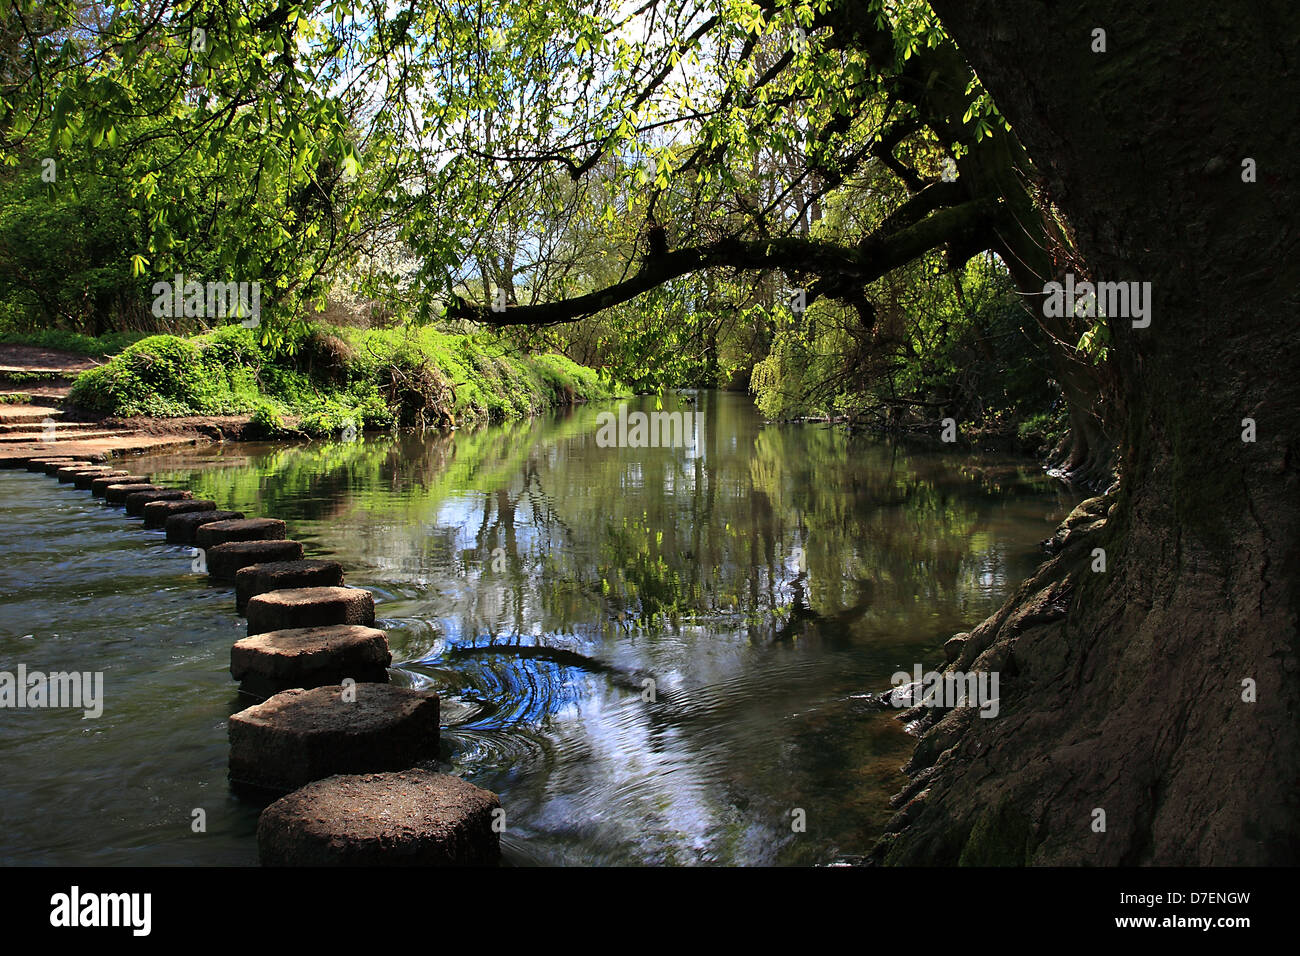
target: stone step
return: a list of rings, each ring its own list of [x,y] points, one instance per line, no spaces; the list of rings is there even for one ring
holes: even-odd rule
[[[240,569],[235,576],[236,610],[241,615],[245,614],[247,603],[254,596],[276,590],[316,587],[327,587],[342,586],[344,582],[343,567],[338,562],[326,560],[297,560],[254,564]]]
[[[131,429],[112,429],[78,432],[58,432],[51,436],[43,431],[0,434],[0,444],[42,444],[53,446],[63,443],[97,440],[130,436],[137,433]]]
[[[356,775],[340,775],[308,784],[270,804],[260,815],[257,830],[259,857],[262,866],[464,866],[497,864],[500,856],[499,797],[460,778],[423,769],[409,769],[404,771]]]
[[[168,501],[187,500],[193,497],[192,492],[181,489],[164,489],[156,491],[150,490],[142,491],[127,495],[124,500],[126,515],[142,517],[144,507],[149,503],[159,501]]]
[[[234,679],[240,682],[240,693],[264,699],[288,689],[341,685],[346,678],[359,683],[387,683],[389,678],[387,669],[392,660],[386,633],[381,630],[358,625],[334,625],[330,626],[278,630],[240,639],[232,648],[230,670]]]
[[[229,780],[236,789],[285,793],[334,774],[363,773],[406,769],[423,759],[436,759],[439,753],[439,698],[434,694],[383,684],[354,683],[284,691],[229,718]]]
[[[215,581],[226,583],[234,583],[238,571],[245,567],[261,563],[280,561],[296,561],[303,558],[303,546],[299,542],[282,539],[249,541],[230,541],[204,549],[206,565],[210,577]],[[210,526],[206,525],[199,529],[200,533]]]
[[[51,476],[56,476],[58,472],[67,468],[90,469],[96,467],[96,463],[90,461],[79,459],[73,459],[68,461],[56,460],[46,460],[40,470],[44,473]]]
[[[216,503],[210,499],[192,499],[185,500],[160,500],[147,503],[143,510],[144,527],[150,529],[163,529],[168,517],[177,514],[216,511]]]
[[[282,520],[271,518],[256,518],[252,519],[229,519],[206,524],[197,530],[194,542],[200,547],[206,548],[237,541],[254,541],[283,540],[286,535],[286,525]]]
[[[105,465],[97,465],[83,466],[75,464],[71,464],[58,469],[53,475],[61,483],[74,483],[77,476],[88,475],[107,476],[116,471],[121,471]]]
[[[164,490],[161,486],[148,483],[114,483],[106,486],[104,496],[106,505],[124,505],[127,496],[136,492],[147,491],[157,491]]]
[[[94,497],[105,497],[107,486],[115,484],[149,484],[149,475],[125,475],[123,476],[111,476],[92,479],[90,483],[90,488]]]
[[[340,587],[311,587],[271,591],[252,597],[248,602],[245,611],[248,623],[247,634],[252,635],[283,629],[344,624],[373,625],[375,619],[373,595],[364,589]]]
[[[59,435],[103,430],[103,423],[92,421],[64,421],[55,419],[52,423],[53,434]],[[0,422],[0,434],[30,433],[36,430],[44,434],[44,427],[34,429],[31,421],[25,422]],[[37,421],[36,425],[41,427],[41,422]]]
[[[67,404],[69,388],[65,387],[49,387],[39,383],[34,383],[19,390],[6,390],[0,387],[0,410],[6,406],[33,405],[49,406],[58,409]]]
[[[29,404],[15,405],[4,404],[0,406],[0,423],[10,424],[40,422],[47,418],[57,421],[64,414],[62,410],[44,405],[33,405]]]
[[[199,527],[205,524],[223,520],[244,518],[243,512],[215,510],[171,515],[166,518],[164,525],[167,543],[195,545],[195,535]]]
[[[83,490],[91,490],[94,481],[102,477],[123,480],[132,477],[128,471],[120,470],[109,470],[104,472],[86,471],[79,472],[74,476],[73,483],[75,488]]]
[[[30,472],[44,473],[45,467],[48,463],[58,462],[62,464],[69,464],[78,460],[71,456],[51,456],[49,457],[43,457],[29,458],[25,464],[26,470]]]

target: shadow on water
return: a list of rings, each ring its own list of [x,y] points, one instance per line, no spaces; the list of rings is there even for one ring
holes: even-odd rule
[[[690,405],[666,395],[664,409],[697,412],[683,448],[608,448],[597,442],[597,406],[468,433],[369,437],[354,444],[227,445],[144,458],[139,468],[229,508],[285,519],[311,556],[341,560],[350,583],[372,589],[398,665],[393,679],[443,695],[445,768],[500,793],[507,813],[506,855],[514,863],[811,864],[866,851],[886,819],[910,742],[890,715],[867,712],[858,695],[887,686],[894,671],[937,663],[942,642],[992,611],[1039,560],[1039,543],[1074,503],[1031,463],[1001,457],[899,447],[818,425],[767,425],[743,396],[709,392]],[[225,782],[225,717],[240,707],[227,672],[229,645],[244,632],[229,592],[190,572],[188,553],[69,487],[23,472],[0,472],[8,536],[0,566],[0,666],[104,671],[106,705],[98,721],[56,711],[5,712],[1,726],[0,852],[5,862],[255,863],[255,809],[230,797]],[[206,809],[207,833],[191,832],[193,809]]]

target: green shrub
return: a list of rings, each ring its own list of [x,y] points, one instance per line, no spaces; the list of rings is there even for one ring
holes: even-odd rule
[[[610,396],[596,373],[558,355],[536,356],[507,352],[491,338],[441,334],[431,329],[363,330],[307,326],[291,330],[274,350],[262,345],[257,331],[233,324],[187,339],[162,334],[135,342],[103,366],[82,374],[73,390],[73,401],[83,407],[123,415],[173,416],[253,412],[252,434],[273,434],[285,428],[285,415],[301,414],[300,431],[319,437],[336,437],[351,421],[364,428],[418,425],[438,427],[496,421],[539,412],[552,405]]]
[[[286,430],[284,419],[274,405],[267,401],[262,401],[254,409],[244,433],[247,438],[271,438],[283,434]]]

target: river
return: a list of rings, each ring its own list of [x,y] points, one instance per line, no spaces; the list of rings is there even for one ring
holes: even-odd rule
[[[443,767],[499,794],[507,815],[502,847],[507,864],[820,864],[868,852],[885,820],[912,742],[892,713],[871,712],[860,695],[886,688],[893,672],[942,663],[942,642],[995,609],[1042,557],[1039,544],[1077,501],[1028,461],[998,455],[902,446],[818,424],[767,425],[744,395],[701,392],[631,400],[629,408],[693,412],[689,439],[679,448],[603,447],[595,405],[471,432],[366,437],[354,443],[226,444],[134,459],[131,468],[248,514],[283,518],[309,555],[341,561],[349,584],[372,589],[395,659],[394,681],[438,690],[443,702]],[[103,672],[105,712],[96,719],[66,709],[0,709],[0,864],[255,865],[257,807],[231,796],[226,785],[226,717],[244,706],[227,671],[230,645],[245,633],[231,591],[192,571],[189,552],[69,485],[23,471],[0,471],[0,669]]]

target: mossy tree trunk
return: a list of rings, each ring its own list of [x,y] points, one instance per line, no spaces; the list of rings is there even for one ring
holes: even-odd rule
[[[1296,212],[1300,209],[1297,74],[1300,22],[1282,0],[1227,6],[1205,0],[1098,0],[1084,4],[1051,4],[1033,0],[934,0],[932,5],[1010,121],[1074,229],[1075,244],[1098,280],[1152,283],[1153,304],[1149,328],[1112,318],[1122,486],[1060,553],[963,644],[955,668],[1001,670],[1001,712],[986,720],[963,708],[931,722],[908,769],[915,775],[880,851],[888,863],[1255,864],[1300,861],[1300,679],[1296,640],[1300,603],[1300,350]],[[1243,442],[1243,419],[1253,419],[1257,440]],[[1106,571],[1094,571],[1096,547],[1105,549]],[[1256,164],[1256,182],[1243,181],[1247,158]],[[1105,52],[1094,52],[1098,29],[1105,31]]]

